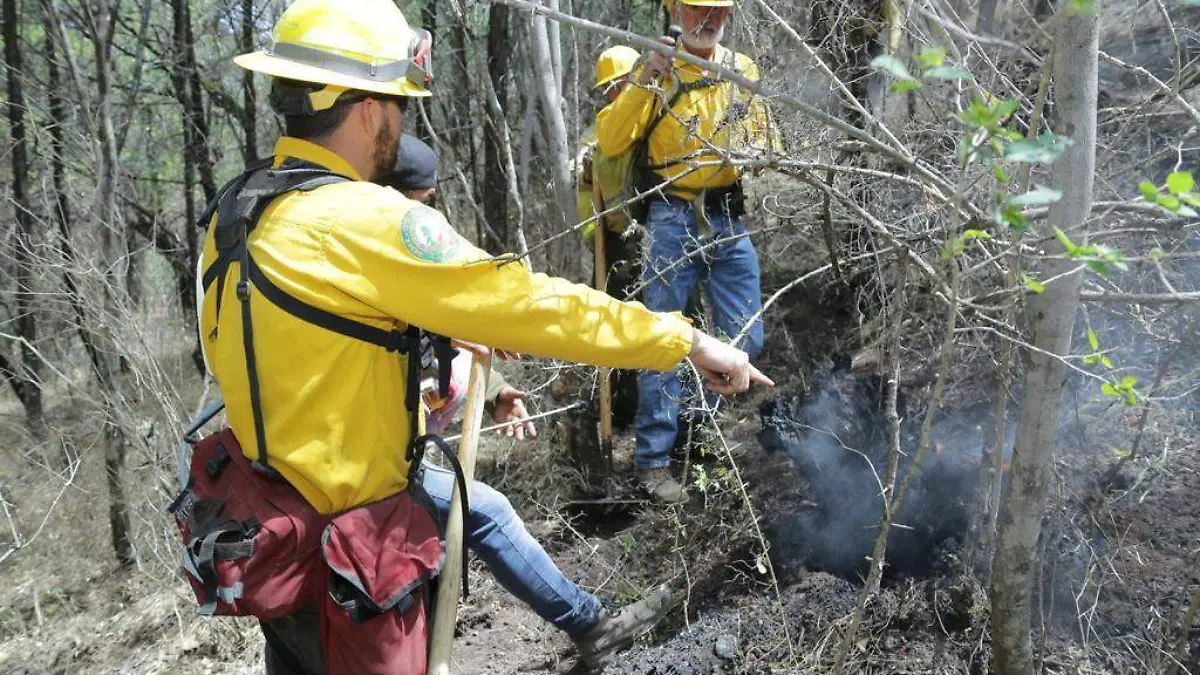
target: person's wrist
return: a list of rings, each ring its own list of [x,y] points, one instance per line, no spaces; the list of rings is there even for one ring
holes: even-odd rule
[[[699,329],[692,327],[692,335],[691,348],[687,357],[695,359],[706,357],[711,350],[711,346],[707,342],[713,338]]]

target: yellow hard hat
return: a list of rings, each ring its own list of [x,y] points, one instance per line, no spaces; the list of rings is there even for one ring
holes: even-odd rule
[[[426,30],[411,28],[402,13],[391,0],[296,0],[284,12],[274,27],[270,43],[264,50],[238,56],[233,60],[239,67],[280,78],[327,85],[327,95],[313,94],[313,108],[318,110],[330,107],[339,93],[348,90],[358,90],[387,95],[425,97],[431,95],[427,87],[433,81],[430,57],[431,36]]]
[[[601,53],[595,65],[595,80],[594,87],[599,88],[617,79],[630,73],[639,57],[639,53],[633,48],[623,45],[619,45],[608,48]]]

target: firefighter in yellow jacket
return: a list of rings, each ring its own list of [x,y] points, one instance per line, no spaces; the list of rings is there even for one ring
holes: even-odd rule
[[[204,289],[200,327],[205,353],[225,397],[228,419],[246,454],[283,478],[322,514],[342,512],[389,497],[406,488],[408,467],[404,452],[416,429],[405,414],[409,365],[389,343],[361,337],[400,335],[408,326],[509,351],[611,367],[669,371],[689,357],[714,391],[730,394],[746,390],[752,381],[769,384],[745,353],[693,328],[678,315],[658,313],[561,279],[529,274],[522,263],[497,261],[459,236],[440,213],[370,181],[391,170],[410,98],[429,96],[428,33],[412,29],[391,0],[297,0],[280,16],[266,49],[234,59],[239,66],[272,77],[272,106],[283,115],[286,135],[276,143],[270,175],[298,167],[339,180],[308,183],[260,205],[261,212],[218,212],[213,219],[245,218],[250,225],[241,260],[219,264],[230,244],[209,228],[202,259]],[[663,608],[635,603],[616,613],[593,608],[593,616],[577,616],[570,634],[588,661],[627,645]],[[275,624],[276,633],[299,627],[300,618]],[[328,327],[354,325],[353,334]]]
[[[643,176],[638,191],[650,194],[644,223],[650,240],[642,300],[650,310],[682,312],[691,294],[704,279],[717,333],[727,338],[743,335],[741,345],[753,358],[762,348],[760,269],[756,251],[740,219],[744,211],[741,168],[732,161],[779,148],[765,104],[748,92],[689,63],[653,52],[630,78],[632,84],[597,115],[598,150],[610,157],[632,156],[631,172]],[[670,452],[677,434],[682,385],[678,375],[650,370],[640,377],[635,459],[640,482],[651,495],[666,503],[685,500],[681,484],[669,473]],[[753,60],[719,44],[735,0],[664,0],[673,22],[683,30],[678,47],[699,58],[709,59],[756,81],[759,73]],[[675,40],[665,36],[662,41],[675,45]]]
[[[622,188],[628,163],[627,157],[609,158],[596,148],[596,134],[594,125],[585,130],[580,141],[581,148],[576,173],[577,201],[577,215],[581,223],[600,214],[594,201],[593,182],[598,179],[601,184],[600,194],[606,202],[615,204]],[[622,44],[604,50],[598,58],[595,67],[593,90],[599,93],[607,104],[612,104],[628,84],[628,78],[639,58],[638,51]],[[607,230],[619,234],[623,233],[629,224],[627,216],[622,209],[602,217]],[[581,233],[587,241],[591,241],[598,223],[592,221],[582,228]]]

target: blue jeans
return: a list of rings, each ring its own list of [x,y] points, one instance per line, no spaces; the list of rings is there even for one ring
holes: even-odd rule
[[[500,584],[511,594],[529,606],[542,618],[572,636],[580,635],[595,626],[601,606],[599,600],[568,579],[558,568],[538,542],[531,536],[505,496],[484,483],[474,481],[470,494],[470,509],[465,537],[469,549],[482,560]],[[437,467],[425,465],[423,486],[432,500],[443,523],[448,516],[454,476],[451,471]]]
[[[731,338],[739,334],[749,319],[761,309],[760,269],[756,250],[748,237],[723,242],[685,260],[686,256],[713,242],[745,233],[744,225],[722,213],[709,213],[712,237],[701,238],[692,205],[677,201],[656,200],[650,206],[646,224],[650,239],[649,260],[643,274],[647,284],[643,292],[643,304],[654,311],[683,311],[689,296],[702,279],[707,279],[706,290],[713,317],[715,333],[721,337]],[[683,388],[680,369],[667,373],[644,371],[640,375],[635,460],[639,470],[668,466],[678,427],[678,417]],[[754,359],[761,351],[763,343],[763,325],[760,317],[738,345]]]

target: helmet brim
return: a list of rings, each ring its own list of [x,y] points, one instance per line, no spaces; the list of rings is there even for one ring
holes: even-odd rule
[[[618,73],[598,81],[593,85],[593,89],[600,89],[622,77],[626,77],[631,73],[625,72],[623,73]]]
[[[415,97],[419,98],[431,96],[431,91],[414,83],[406,77],[384,82],[375,81],[351,76],[282,58],[264,51],[260,51],[234,57],[233,62],[241,68],[271,76],[306,82],[339,86],[351,89],[389,95]]]

